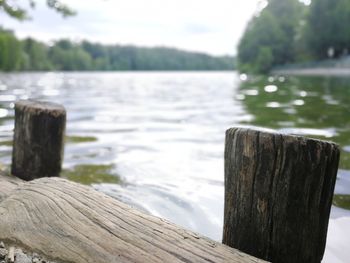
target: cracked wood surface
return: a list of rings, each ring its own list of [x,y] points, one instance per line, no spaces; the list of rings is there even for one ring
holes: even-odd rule
[[[25,183],[10,177],[0,175],[0,239],[12,242],[61,262],[92,262],[96,263],[115,262],[230,262],[260,263],[265,262],[222,244],[175,225],[167,221],[141,212],[89,187],[84,186],[59,178],[43,178]]]
[[[335,143],[297,136],[276,133],[263,130],[240,128],[233,128],[226,131],[225,166],[225,203],[223,243],[260,258],[274,262],[295,263],[321,263],[325,248],[328,224],[339,160],[340,149]]]
[[[63,106],[49,102],[42,102],[30,100],[23,100],[15,103],[15,124],[12,156],[11,173],[16,176],[27,181],[43,177],[52,177],[59,176],[63,159],[64,139],[66,120],[66,112]]]

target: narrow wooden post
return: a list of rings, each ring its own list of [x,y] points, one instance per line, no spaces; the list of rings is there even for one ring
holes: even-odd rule
[[[13,145],[12,164],[11,171],[13,175],[25,180],[32,180],[36,178],[45,177],[59,176],[63,156],[65,124],[66,120],[66,112],[63,106],[54,103],[31,101],[20,101],[15,104],[15,127]]]
[[[225,160],[225,201],[223,243],[259,258],[273,262],[296,263],[306,263],[321,262],[324,252],[330,211],[339,161],[339,147],[335,144],[313,139],[242,128],[233,128],[226,131]]]

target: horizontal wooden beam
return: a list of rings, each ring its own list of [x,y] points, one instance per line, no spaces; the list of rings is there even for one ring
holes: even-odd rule
[[[265,262],[222,244],[180,227],[165,220],[146,214],[135,209],[91,188],[59,178],[43,178],[28,182],[18,180],[0,174],[0,216],[1,220],[0,229],[0,240],[15,243],[31,251],[39,253],[59,262],[72,262],[81,263],[92,262],[96,263],[115,262],[206,262],[256,263]]]

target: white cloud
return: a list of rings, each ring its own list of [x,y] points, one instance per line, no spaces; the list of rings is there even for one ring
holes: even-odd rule
[[[14,29],[19,37],[31,36],[45,41],[65,37],[73,39],[87,39],[95,42],[129,44],[148,46],[171,46],[183,49],[201,51],[214,54],[234,54],[239,40],[243,32],[247,22],[256,10],[258,0],[235,1],[231,0],[156,0],[70,0],[65,2],[78,11],[78,15],[72,18],[64,19],[45,7],[44,1],[40,0],[37,8],[30,14],[34,17],[32,21],[20,22],[4,17],[2,24],[6,27]]]

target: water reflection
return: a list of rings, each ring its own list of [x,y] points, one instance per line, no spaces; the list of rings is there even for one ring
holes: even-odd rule
[[[350,135],[350,78],[340,78],[330,77],[326,78],[318,77],[283,77],[283,81],[279,78],[273,78],[257,77],[241,83],[240,94],[244,94],[254,88],[260,96],[246,96],[242,100],[246,109],[254,118],[243,123],[251,125],[270,127],[281,131],[335,141],[342,146],[343,152],[340,167],[346,169],[350,169],[349,155]]]

